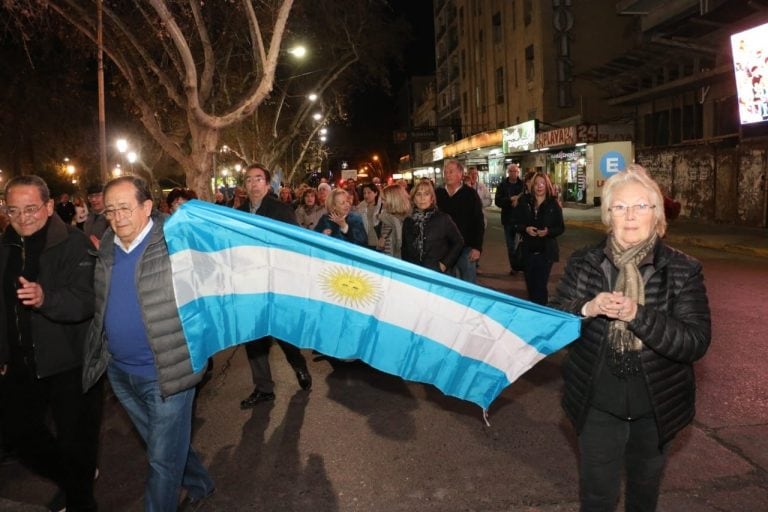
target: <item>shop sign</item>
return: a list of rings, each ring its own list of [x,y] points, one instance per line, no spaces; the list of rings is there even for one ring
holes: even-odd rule
[[[634,127],[631,125],[599,125],[597,142],[629,141],[634,140]]]
[[[573,145],[577,143],[576,134],[576,126],[570,126],[538,133],[536,136],[536,142],[535,144],[537,148],[548,148],[560,146]]]
[[[561,151],[557,153],[550,154],[550,158],[554,160],[565,160],[569,161],[574,160],[580,158],[584,156],[584,152],[579,150],[575,151],[567,152]]]
[[[445,145],[441,145],[434,148],[433,147],[432,154],[432,161],[439,161],[444,159],[444,153]]]
[[[618,151],[609,151],[601,155],[599,164],[600,172],[603,177],[608,178],[614,174],[625,169],[626,169],[626,161],[623,154]]]
[[[582,125],[564,127],[536,134],[536,148],[548,148],[564,146],[571,146],[580,143],[593,143],[598,142],[598,126],[593,124],[580,124]]]
[[[509,153],[526,151],[532,148],[536,140],[536,120],[532,120],[503,129],[502,142],[502,149],[505,154]]]
[[[595,143],[599,141],[599,132],[598,125],[590,124],[581,124],[576,127],[577,132],[576,136],[577,142],[582,143]]]
[[[502,137],[502,130],[494,130],[476,134],[458,141],[452,144],[445,146],[444,153],[444,157],[450,158],[482,148],[497,146],[501,145]]]

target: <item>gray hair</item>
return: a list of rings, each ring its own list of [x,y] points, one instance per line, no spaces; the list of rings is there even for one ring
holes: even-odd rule
[[[463,176],[465,169],[462,163],[457,160],[453,159],[447,161],[444,165],[444,169],[446,168],[450,165],[454,164]]]
[[[645,168],[637,164],[631,164],[623,171],[616,173],[607,180],[603,186],[601,206],[601,217],[603,224],[607,226],[610,232],[612,228],[611,217],[609,209],[612,205],[613,195],[616,189],[628,184],[640,184],[650,195],[650,199],[654,207],[653,213],[656,220],[655,230],[659,237],[663,237],[666,232],[667,224],[664,207],[664,197],[658,185],[650,176]]]
[[[5,188],[5,196],[7,197],[10,190],[15,187],[20,186],[33,186],[37,188],[39,192],[42,201],[45,203],[50,199],[50,191],[45,181],[40,177],[36,175],[20,175],[22,176],[17,176],[9,180]]]

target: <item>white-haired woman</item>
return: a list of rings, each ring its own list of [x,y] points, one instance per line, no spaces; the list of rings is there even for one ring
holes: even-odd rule
[[[580,497],[582,510],[614,510],[618,501],[622,470],[626,475],[625,503],[627,510],[655,510],[669,441],[694,417],[695,387],[693,363],[704,355],[710,343],[711,329],[710,312],[700,263],[662,242],[666,227],[661,190],[641,166],[633,165],[606,181],[602,195],[602,219],[607,228],[607,239],[598,246],[573,253],[551,306],[583,316],[581,338],[571,345],[564,366],[564,387],[563,408],[578,432],[580,455]]]
[[[323,214],[314,229],[315,231],[362,246],[366,246],[367,240],[367,236],[362,219],[358,213],[351,211],[352,203],[351,197],[347,191],[343,189],[334,189],[328,196],[326,200],[327,213]]]

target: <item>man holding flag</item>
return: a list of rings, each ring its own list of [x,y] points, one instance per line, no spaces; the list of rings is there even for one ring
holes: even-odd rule
[[[286,204],[281,202],[268,193],[270,189],[271,173],[263,165],[256,163],[248,166],[245,173],[245,187],[249,199],[237,209],[298,226],[294,211]],[[261,402],[274,400],[274,383],[272,379],[269,361],[269,352],[273,339],[272,335],[247,342],[245,347],[251,370],[254,390],[247,398],[241,401],[241,409],[253,408]],[[278,340],[278,343],[295,373],[299,384],[302,389],[307,390],[311,388],[312,380],[307,367],[306,361],[299,348],[291,344]]]
[[[135,175],[113,179],[104,189],[105,206],[104,215],[111,227],[102,238],[94,279],[95,313],[87,338],[83,380],[84,389],[90,389],[106,371],[116,395],[147,446],[149,473],[145,488],[145,511],[168,511],[177,509],[180,486],[187,490],[186,500],[192,502],[205,498],[214,491],[213,481],[190,445],[192,412],[196,384],[202,379],[205,370],[194,372],[176,304],[169,256],[164,233],[164,216],[154,213],[150,191],[145,181]]]

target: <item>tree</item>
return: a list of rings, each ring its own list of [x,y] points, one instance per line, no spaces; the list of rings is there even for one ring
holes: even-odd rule
[[[327,155],[328,146],[320,142],[318,136],[321,129],[333,123],[345,123],[348,100],[354,91],[369,84],[385,90],[389,89],[389,63],[399,58],[407,36],[408,26],[394,14],[385,0],[317,0],[296,5],[288,25],[289,37],[305,45],[310,53],[305,60],[286,60],[277,66],[274,89],[252,117],[224,132],[221,139],[244,160],[261,162],[269,168],[283,171],[285,181],[294,182],[303,179],[304,166],[312,167],[313,160]],[[323,113],[320,122],[311,117],[318,112]],[[311,91],[318,98],[311,102],[307,97]]]
[[[237,124],[251,116],[272,90],[277,65],[293,0],[263,0],[259,2],[227,0],[204,2],[197,0],[105,0],[103,6],[104,51],[112,64],[121,94],[132,102],[135,113],[148,133],[184,170],[188,184],[204,198],[210,198],[210,180],[212,176],[212,157],[217,148],[221,131]],[[88,0],[37,0],[15,1],[7,0],[3,3],[24,30],[55,27],[53,13],[95,43],[97,27],[95,4]],[[238,80],[232,75],[237,70]],[[53,25],[44,25],[42,19]]]

